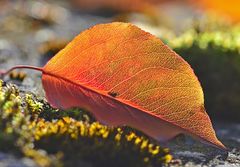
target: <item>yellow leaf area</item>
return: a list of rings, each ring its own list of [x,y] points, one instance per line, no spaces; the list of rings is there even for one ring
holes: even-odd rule
[[[209,10],[213,12],[214,13],[216,13],[226,17],[231,20],[235,22],[236,22],[240,21],[240,9],[239,11],[240,1],[238,0],[232,0],[228,1],[224,0],[200,0],[199,3],[204,7]]]
[[[128,125],[141,131],[158,140],[167,140],[175,136],[180,133],[185,133],[214,145],[220,148],[224,148],[221,142],[217,139],[210,120],[204,108],[204,101],[202,89],[199,82],[190,66],[178,55],[165,45],[161,40],[131,24],[125,23],[112,23],[98,25],[80,34],[52,59],[48,63],[44,68],[43,79],[43,85],[49,101],[53,106],[61,108],[76,107],[85,107],[96,116],[99,121],[112,125]]]

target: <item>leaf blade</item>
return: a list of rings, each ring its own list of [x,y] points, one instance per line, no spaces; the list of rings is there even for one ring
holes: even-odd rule
[[[158,39],[152,35],[141,30],[133,25],[124,23],[110,23],[96,26],[82,33],[73,40],[66,48],[61,51],[44,67],[43,80],[43,85],[48,99],[50,103],[57,107],[66,108],[84,106],[96,116],[99,121],[115,126],[120,125],[128,125],[143,131],[150,136],[158,140],[167,140],[175,136],[180,133],[186,133],[209,142],[218,147],[225,148],[218,140],[212,127],[211,122],[203,107],[204,103],[203,94],[201,87],[191,68],[182,58],[172,51]],[[113,92],[117,95],[113,98],[109,93]],[[62,98],[63,95],[70,99]],[[147,124],[142,124],[144,120]],[[50,95],[54,92],[54,96]]]

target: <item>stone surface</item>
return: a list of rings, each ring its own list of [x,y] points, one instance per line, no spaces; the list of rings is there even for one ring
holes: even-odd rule
[[[15,156],[8,154],[0,152],[0,167],[37,167],[37,166],[34,161],[28,158],[16,158]]]

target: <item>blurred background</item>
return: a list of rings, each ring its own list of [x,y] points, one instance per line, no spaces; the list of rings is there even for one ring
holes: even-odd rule
[[[193,68],[201,83],[204,91],[206,108],[221,139],[233,150],[232,154],[236,155],[235,160],[240,163],[239,153],[240,125],[240,0],[175,0],[0,0],[0,68],[3,69],[19,64],[27,64],[31,65],[42,66],[53,56],[67,44],[71,39],[82,31],[94,25],[101,23],[107,23],[117,21],[126,22],[130,22],[155,35],[184,58]],[[30,91],[38,95],[43,96],[39,74],[32,73],[27,73],[27,77],[23,77],[20,81],[15,80],[17,74],[13,74],[9,76],[9,81],[17,83],[22,90],[26,91]]]

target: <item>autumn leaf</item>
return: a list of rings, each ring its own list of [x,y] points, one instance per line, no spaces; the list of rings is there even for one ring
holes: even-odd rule
[[[43,69],[43,85],[49,102],[55,107],[65,109],[73,107],[83,107],[91,111],[100,122],[113,126],[128,125],[142,131],[156,139],[162,141],[168,140],[180,133],[185,133],[200,138],[220,147],[224,147],[217,139],[208,116],[205,112],[203,94],[200,84],[189,65],[180,57],[155,37],[130,24],[122,23],[110,23],[96,26],[82,33],[73,40],[66,48],[61,51],[52,59],[47,64]]]
[[[42,81],[48,102],[54,107],[64,109],[75,107],[85,108],[93,114],[97,120],[104,124],[111,126],[129,126],[139,130],[159,141],[166,141],[181,133],[187,134],[224,150],[224,145],[218,140],[216,136],[210,120],[204,108],[204,101],[202,88],[191,67],[179,56],[164,44],[161,40],[131,24],[125,23],[111,23],[109,24],[101,24],[83,32],[79,35],[47,63],[43,68],[29,67],[43,72],[42,77]],[[20,66],[10,69],[20,68],[25,66]]]

